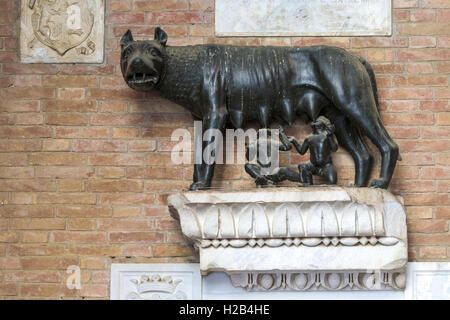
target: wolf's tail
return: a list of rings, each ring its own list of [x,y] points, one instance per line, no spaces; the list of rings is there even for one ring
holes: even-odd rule
[[[369,76],[371,83],[375,101],[376,104],[379,111],[379,106],[378,93],[376,81],[375,74],[370,64],[363,58],[358,56],[360,60],[367,72]],[[400,154],[399,153],[397,161],[402,161],[402,158]]]
[[[375,100],[377,107],[378,109],[379,107],[378,93],[376,81],[375,74],[370,64],[363,58],[358,56],[361,62],[365,68],[369,76],[371,82]]]

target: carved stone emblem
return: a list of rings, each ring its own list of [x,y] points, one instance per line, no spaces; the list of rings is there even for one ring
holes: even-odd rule
[[[21,19],[21,62],[88,62],[103,62],[104,12],[104,0],[22,0]]]
[[[184,280],[180,279],[175,279],[170,276],[162,276],[157,274],[151,275],[153,276],[144,275],[137,279],[131,279],[131,282],[135,284],[136,288],[136,291],[130,293],[127,298],[130,300],[187,300],[187,295],[182,291],[177,290],[177,286]]]
[[[94,17],[95,9],[92,2],[87,0],[67,0],[63,1],[53,0],[30,0],[30,9],[34,10],[32,16],[32,23],[34,34],[39,41],[55,50],[62,56],[69,50],[79,45],[86,40],[91,33],[94,21]]]

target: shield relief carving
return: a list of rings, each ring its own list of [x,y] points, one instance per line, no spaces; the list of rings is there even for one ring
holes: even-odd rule
[[[43,63],[71,63],[75,62],[88,63],[103,63],[104,35],[104,0],[22,0],[21,15],[21,62],[28,63],[38,62]]]

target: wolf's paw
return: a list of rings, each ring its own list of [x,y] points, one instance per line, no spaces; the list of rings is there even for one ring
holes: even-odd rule
[[[204,190],[208,188],[208,187],[205,182],[197,181],[199,182],[195,182],[190,185],[189,190],[193,191],[200,190]]]
[[[388,181],[385,179],[381,178],[379,179],[375,179],[371,180],[370,184],[369,185],[370,188],[378,188],[387,189],[388,185]]]

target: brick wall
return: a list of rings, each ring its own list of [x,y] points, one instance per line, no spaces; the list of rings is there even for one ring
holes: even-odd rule
[[[0,210],[0,298],[109,298],[109,267],[112,262],[191,262],[195,260],[182,238],[177,224],[170,218],[166,206],[167,194],[189,186],[193,168],[172,165],[170,159],[172,129],[181,127],[192,128],[192,117],[180,107],[161,98],[156,94],[142,94],[127,88],[120,74],[118,41],[128,27],[138,39],[152,38],[154,27],[160,24],[169,34],[169,45],[224,43],[248,45],[302,45],[327,44],[345,48],[368,59],[377,74],[384,123],[399,145],[403,160],[396,168],[391,191],[404,197],[407,210],[411,261],[450,261],[448,222],[450,218],[450,105],[450,0],[394,0],[394,37],[282,38],[247,38],[219,39],[214,37],[214,0],[107,0],[106,29],[106,59],[103,65],[19,64],[18,59],[18,0],[0,0],[0,199],[8,201]],[[214,187],[247,187],[253,185],[240,166],[219,166]],[[346,152],[338,152],[335,157],[341,184],[351,184],[353,177],[353,164]],[[65,287],[66,269],[70,265],[81,266],[82,290],[70,290]],[[299,122],[287,132],[302,139],[309,129]],[[295,165],[304,159],[298,155],[283,155],[282,162]]]

